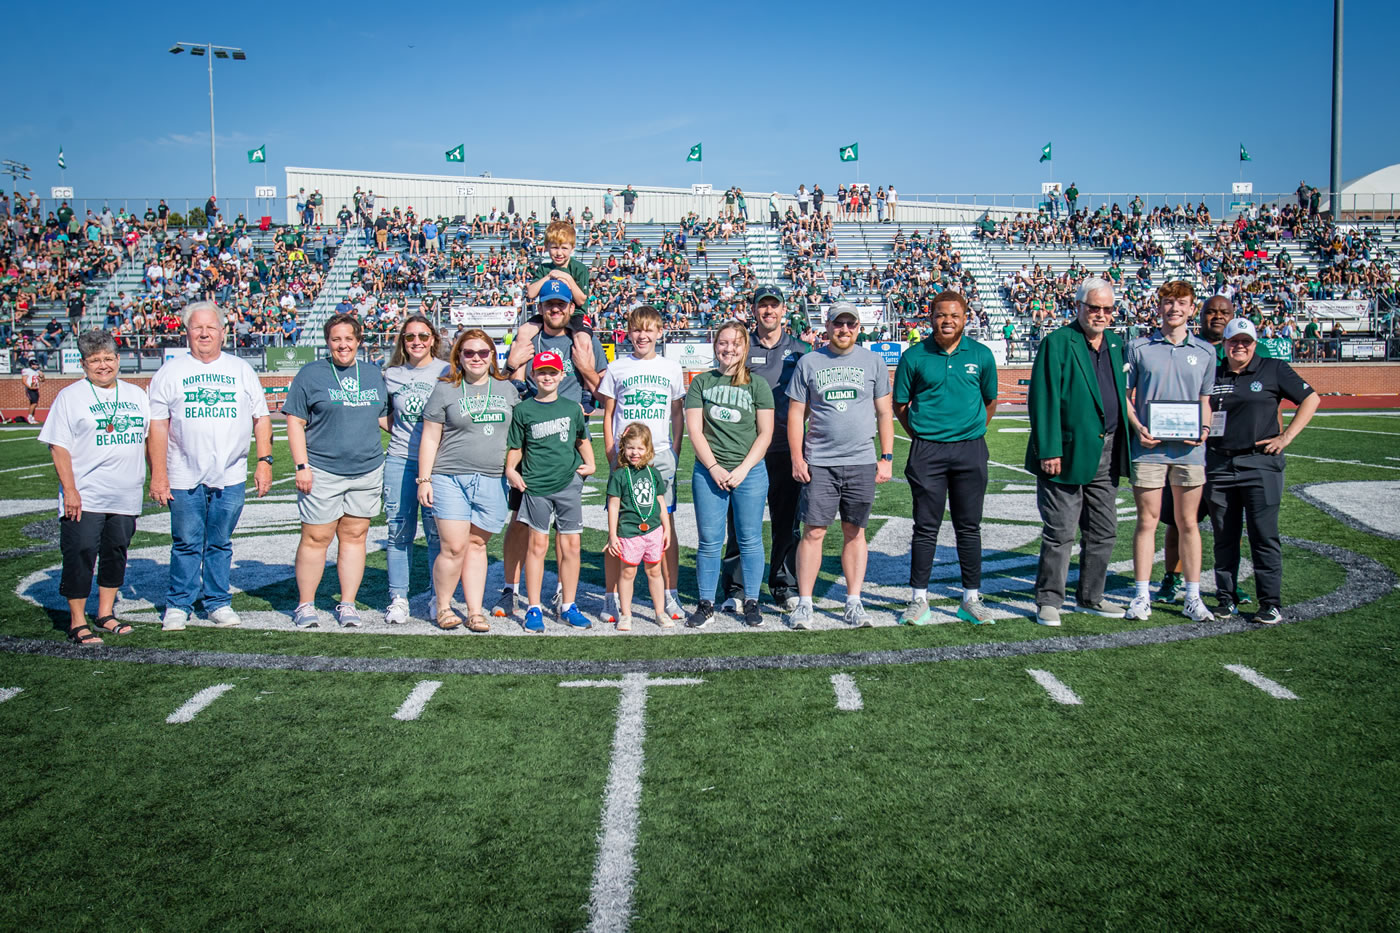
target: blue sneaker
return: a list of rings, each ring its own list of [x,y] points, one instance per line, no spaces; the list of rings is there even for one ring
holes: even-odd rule
[[[545,629],[542,612],[540,608],[536,607],[531,607],[526,613],[523,627],[526,631],[534,633],[543,633]]]
[[[592,627],[592,622],[578,609],[576,605],[572,605],[558,614],[560,620],[575,628],[582,629],[587,629]]]

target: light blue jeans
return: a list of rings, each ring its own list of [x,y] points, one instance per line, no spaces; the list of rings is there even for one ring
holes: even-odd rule
[[[746,599],[757,599],[764,575],[763,519],[769,482],[766,464],[761,459],[736,490],[721,489],[704,469],[697,465],[692,474],[692,493],[699,535],[696,563],[698,599],[713,602],[720,574],[722,552],[725,541],[727,515],[732,498],[736,538],[738,543]]]
[[[429,582],[431,585],[431,569],[439,554],[440,546],[436,524],[431,509],[422,508],[417,498],[417,461],[396,457],[386,457],[384,471],[384,504],[387,528],[386,552],[389,595],[391,599],[409,596],[409,579],[420,508],[429,555]]]
[[[188,489],[171,489],[172,499],[170,504],[172,544],[166,607],[191,612],[202,593],[205,614],[231,604],[230,585],[232,549],[231,536],[243,510],[246,482],[219,489],[203,485]]]

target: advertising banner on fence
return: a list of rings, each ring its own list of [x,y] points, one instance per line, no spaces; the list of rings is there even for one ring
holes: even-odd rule
[[[70,348],[65,347],[61,349],[61,371],[65,374],[79,374],[83,373],[81,362],[81,355],[77,347]]]
[[[884,315],[884,307],[875,305],[861,305],[856,307],[862,326],[877,325],[883,323]],[[830,306],[829,302],[820,306],[820,320],[824,321]]]
[[[316,348],[309,346],[284,346],[265,348],[265,371],[274,372],[298,371],[307,364],[315,360],[316,356]]]
[[[682,370],[691,371],[701,371],[711,369],[714,365],[713,348],[709,342],[681,342],[679,343],[667,343],[664,348],[666,358],[677,360],[681,366]]]
[[[1384,360],[1386,356],[1386,342],[1349,341],[1341,344],[1341,358],[1353,360]]]
[[[1370,302],[1364,299],[1354,300],[1345,300],[1309,300],[1306,305],[1307,314],[1316,319],[1351,321],[1368,319],[1370,311]]]
[[[453,305],[450,310],[449,318],[452,325],[482,328],[497,328],[514,329],[518,311],[513,305],[496,306]]]
[[[1287,338],[1276,338],[1261,338],[1259,342],[1263,346],[1267,347],[1273,357],[1285,361],[1292,361],[1293,341]]]
[[[897,365],[900,357],[907,344],[902,342],[874,342],[866,344],[867,348],[882,358],[889,367]]]

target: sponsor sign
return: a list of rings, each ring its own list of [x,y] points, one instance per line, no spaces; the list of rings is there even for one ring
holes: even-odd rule
[[[1253,193],[1253,187],[1252,182],[1234,182],[1232,185],[1232,194],[1239,195],[1249,195]]]
[[[884,307],[876,305],[860,305],[855,307],[862,326],[883,324],[884,316]],[[829,302],[820,306],[820,321],[824,322],[830,306]]]
[[[1061,187],[1060,183],[1056,182],[1041,182],[1041,191],[1043,195],[1055,194],[1059,194]]]
[[[452,325],[485,328],[514,328],[518,311],[514,306],[475,306],[462,304],[452,306],[449,313],[449,319]]]
[[[83,371],[81,363],[81,355],[79,351],[76,347],[69,348],[64,346],[61,350],[61,372],[65,374],[81,374]]]
[[[277,197],[277,190],[276,186],[255,186],[255,198],[268,199],[273,199]]]
[[[709,342],[682,342],[678,343],[667,343],[664,347],[666,359],[676,359],[685,371],[702,371],[711,369],[714,365],[713,348]]]
[[[283,346],[281,347],[270,347],[265,350],[265,371],[277,372],[298,371],[307,364],[314,361],[316,357],[315,348],[310,346]]]
[[[713,188],[713,184],[703,183],[693,183],[691,189],[693,195],[702,196],[710,194]]]
[[[70,200],[74,198],[74,189],[70,186],[55,186],[51,188],[51,198],[55,200]]]
[[[1259,343],[1268,348],[1274,358],[1286,361],[1292,361],[1293,343],[1291,339],[1275,337],[1272,338],[1261,338]]]
[[[0,374],[9,374],[13,372],[10,352],[0,352]]]
[[[1338,319],[1347,320],[1364,319],[1368,317],[1370,309],[1370,301],[1363,299],[1344,299],[1340,300],[1308,300],[1306,307],[1308,315],[1316,319]]]
[[[1341,359],[1368,360],[1385,359],[1386,353],[1386,346],[1384,342],[1342,342],[1341,349]]]
[[[476,191],[476,186],[471,184],[460,184],[456,186],[456,192],[458,196],[467,197],[473,196]]]
[[[867,348],[882,358],[885,363],[890,366],[897,365],[900,357],[906,346],[905,342],[877,342],[865,344]]]

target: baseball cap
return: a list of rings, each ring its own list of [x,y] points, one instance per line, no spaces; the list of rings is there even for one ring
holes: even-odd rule
[[[860,319],[859,313],[854,305],[848,302],[834,302],[828,309],[826,316],[826,322],[832,322],[842,316],[849,316],[859,323]]]
[[[763,298],[773,298],[782,304],[784,300],[784,296],[782,292],[778,287],[771,285],[764,285],[756,289],[752,298],[752,304],[756,306]]]
[[[561,373],[563,370],[563,362],[561,356],[553,351],[546,350],[538,353],[534,356],[533,361],[532,368],[536,371],[543,369],[553,369]]]
[[[541,304],[551,300],[561,300],[573,304],[572,292],[566,284],[558,279],[548,279],[541,288],[537,300]]]
[[[1258,340],[1256,329],[1252,322],[1246,318],[1237,317],[1231,320],[1225,327],[1223,339],[1227,341],[1237,336],[1246,335],[1252,340]]]

